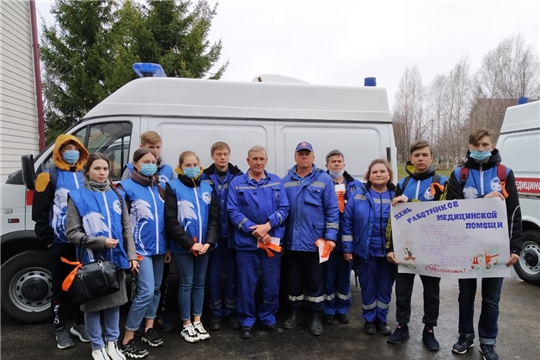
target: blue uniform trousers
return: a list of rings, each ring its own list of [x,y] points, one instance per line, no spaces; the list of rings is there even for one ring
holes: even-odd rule
[[[319,256],[318,252],[305,252],[288,250],[285,256],[287,264],[287,270],[288,296],[290,304],[292,308],[302,308],[306,300],[314,312],[322,312],[324,308],[324,265],[319,263]]]
[[[359,281],[361,287],[362,303],[362,315],[367,322],[373,322],[377,320],[381,323],[386,323],[391,299],[392,288],[395,277],[395,265],[387,261],[386,257],[373,257],[369,256],[366,262],[358,263]]]
[[[352,302],[351,297],[350,276],[352,268],[352,262],[344,261],[342,250],[335,250],[331,252],[328,262],[323,263],[324,266],[325,298],[324,314],[328,315],[347,314]]]
[[[237,270],[235,250],[228,247],[228,243],[227,238],[220,238],[217,248],[213,249],[210,253],[208,268],[209,298],[209,306],[213,315],[220,317],[224,317],[236,312],[237,302]],[[222,302],[221,279],[224,271],[226,276],[225,289],[225,294],[224,303]]]
[[[255,293],[259,276],[259,272],[261,273],[262,297],[262,303],[259,308],[258,313],[260,319],[263,325],[268,326],[276,323],[275,315],[279,309],[279,291],[281,259],[281,254],[274,252],[274,257],[270,258],[265,250],[258,249],[258,250],[236,250],[238,270],[238,307],[237,305],[238,318],[242,326],[252,327],[256,319],[256,314]]]

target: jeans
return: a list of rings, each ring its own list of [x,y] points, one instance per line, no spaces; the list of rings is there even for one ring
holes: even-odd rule
[[[76,248],[74,244],[68,243],[58,243],[54,242],[48,249],[52,281],[52,287],[51,308],[53,311],[53,322],[56,328],[64,327],[70,311],[74,315],[76,324],[84,324],[84,315],[79,306],[74,303],[67,295],[67,292],[63,291],[62,286],[63,281],[73,269],[74,267],[61,261],[61,256],[70,261],[76,261]]]
[[[184,321],[191,320],[191,315],[198,316],[202,315],[204,299],[205,276],[209,259],[209,252],[204,253],[206,254],[195,256],[191,253],[184,254],[182,253],[173,253],[174,258],[178,273],[179,283],[178,299],[181,318]]]
[[[409,324],[411,313],[411,298],[414,284],[415,274],[403,273],[396,273],[396,280],[395,290],[396,294],[396,318],[398,323],[403,324]],[[422,322],[426,325],[432,327],[437,326],[437,322],[439,313],[439,305],[440,301],[439,297],[440,287],[440,278],[428,276],[420,275],[423,286],[423,296],[424,314]]]
[[[88,312],[84,313],[85,322],[86,326],[86,330],[91,341],[92,350],[98,350],[105,347],[102,335],[101,318],[101,311],[97,311],[95,312]],[[104,315],[105,335],[105,339],[108,343],[110,341],[117,342],[120,334],[119,324],[120,318],[120,307],[114,307],[103,310]]]
[[[140,263],[137,286],[137,291],[128,314],[125,326],[127,330],[136,331],[139,327],[143,318],[150,319],[155,319],[160,299],[160,288],[162,279],[164,264],[164,255],[156,255],[152,256],[145,256]]]
[[[237,274],[236,251],[228,247],[228,238],[220,238],[218,247],[213,249],[210,253],[210,258],[208,266],[209,304],[212,314],[219,317],[228,316],[232,313],[236,313],[238,288],[237,285]],[[224,270],[226,277],[224,298],[222,303],[221,281]]]
[[[503,278],[482,278],[482,304],[478,327],[480,342],[487,345],[495,345],[498,332],[499,301],[503,282]],[[477,279],[459,279],[459,330],[460,336],[473,339],[475,335],[473,322],[474,314],[474,304],[477,287]]]

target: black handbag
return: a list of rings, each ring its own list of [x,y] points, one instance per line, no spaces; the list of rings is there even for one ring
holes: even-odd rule
[[[100,258],[93,262],[82,265],[79,263],[72,273],[66,278],[63,284],[63,288],[67,293],[70,298],[80,305],[84,304],[92,300],[112,294],[120,290],[119,269],[117,265],[110,261],[102,259],[100,255]],[[79,261],[82,259],[82,253],[86,240],[80,244],[79,255]],[[72,278],[71,285],[69,282]]]

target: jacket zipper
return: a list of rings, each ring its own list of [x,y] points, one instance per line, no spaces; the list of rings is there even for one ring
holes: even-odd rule
[[[383,220],[383,204],[382,193],[379,193],[380,201],[380,226],[381,244],[381,250],[382,248],[381,256],[384,256],[384,250],[385,246],[384,239],[382,236]],[[418,183],[419,185],[419,182]]]
[[[153,192],[151,187],[148,187],[149,190],[153,200],[154,206],[155,220],[156,240],[156,254],[159,254],[159,222],[157,208],[156,200]],[[160,186],[158,183],[157,186]]]
[[[105,192],[102,192],[102,194],[106,211],[107,215],[108,225],[108,230],[109,238],[113,239],[112,238],[112,234],[111,229],[112,225],[111,220],[110,213],[106,196]],[[111,258],[112,260],[113,250],[113,249],[110,249]]]
[[[202,243],[202,218],[200,210],[200,204],[199,202],[197,188],[195,187],[192,189],[194,190],[195,198],[197,204],[197,208],[199,225],[199,235],[198,242],[201,243]]]
[[[73,174],[76,188],[79,189],[79,184],[75,171]]]
[[[481,192],[481,196],[484,196],[484,186],[483,171],[483,167],[481,163],[480,166],[480,182]]]

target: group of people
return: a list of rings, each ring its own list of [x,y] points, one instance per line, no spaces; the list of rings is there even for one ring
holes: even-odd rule
[[[181,337],[191,344],[209,339],[210,335],[201,322],[206,277],[209,283],[210,330],[221,330],[223,319],[245,339],[252,339],[256,317],[271,334],[280,335],[302,323],[305,308],[311,309],[310,332],[314,335],[323,335],[323,324],[347,323],[351,300],[350,273],[355,269],[361,287],[364,333],[374,335],[378,332],[388,337],[388,343],[398,344],[408,338],[414,275],[397,272],[392,240],[390,208],[399,202],[465,199],[468,187],[476,187],[478,197],[500,197],[507,203],[512,254],[508,266],[516,262],[520,251],[521,219],[514,176],[508,168],[504,190],[487,191],[490,179],[501,161],[491,131],[479,130],[470,135],[467,160],[468,178],[464,181],[459,168],[448,178],[437,174],[431,164],[433,157],[429,144],[421,140],[412,145],[407,170],[409,175],[394,186],[391,166],[385,158],[371,161],[362,182],[345,172],[345,157],[338,149],[326,155],[326,169],[316,168],[314,148],[307,142],[300,142],[295,149],[295,164],[283,178],[265,170],[268,158],[264,146],[253,146],[247,153],[247,173],[229,163],[231,149],[224,141],[213,144],[210,150],[214,163],[204,170],[195,152],[183,151],[175,169],[163,163],[161,156],[161,138],[152,130],[141,135],[141,145],[125,168],[122,181],[115,186],[109,181],[109,161],[103,154],[89,154],[78,138],[62,134],[57,140],[53,152],[55,167],[36,178],[33,212],[37,236],[48,245],[51,258],[54,321],[57,344],[60,349],[74,346],[70,333],[84,342],[91,342],[93,359],[145,358],[149,354],[134,335],[141,332],[141,341],[152,347],[163,346],[163,341],[154,329],[159,318],[163,330],[173,330],[157,313],[164,294],[169,263],[173,257],[179,280],[178,301],[182,323]],[[71,269],[62,259],[90,262],[100,258],[108,260],[133,275],[132,297],[123,337],[120,343],[119,307],[129,301],[126,289],[75,307],[60,286]],[[483,306],[479,324],[480,346],[484,359],[496,360],[497,318],[502,279],[482,279]],[[452,351],[463,355],[474,343],[473,311],[476,279],[459,280],[459,338]],[[428,350],[440,350],[434,332],[439,312],[439,277],[421,276],[424,289],[423,343]],[[282,328],[275,320],[279,307],[280,277],[285,285],[291,311]],[[387,318],[395,280],[397,329],[388,327]],[[260,277],[263,301],[257,310],[255,292]],[[71,309],[76,322],[68,331],[64,324]],[[328,255],[328,260],[320,264],[319,245]],[[84,247],[83,259],[76,259],[77,247]],[[223,269],[226,275],[224,295],[220,287]],[[104,317],[104,335],[101,326],[101,312]],[[126,278],[120,271],[120,281]]]

